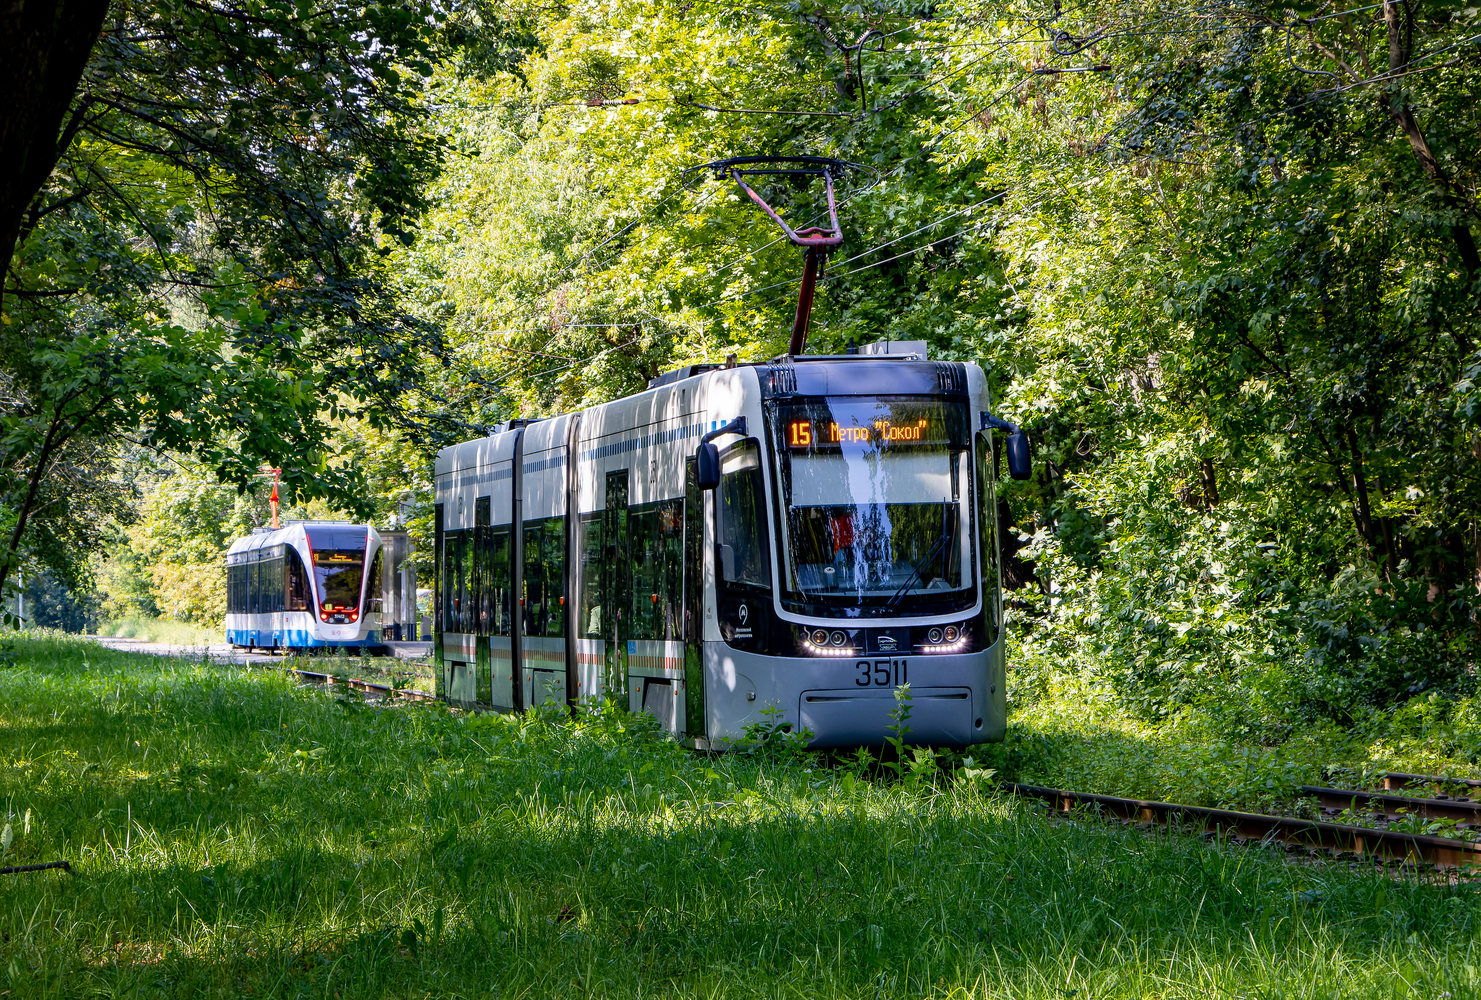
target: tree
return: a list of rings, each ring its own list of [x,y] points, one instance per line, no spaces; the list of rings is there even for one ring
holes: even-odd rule
[[[43,491],[61,453],[79,441],[106,443],[128,438],[143,446],[195,454],[224,481],[245,484],[262,462],[282,467],[290,492],[337,496],[353,510],[360,480],[353,469],[333,465],[332,420],[353,413],[374,425],[412,425],[435,439],[438,427],[403,410],[399,394],[416,379],[421,357],[441,351],[437,330],[402,309],[384,268],[386,247],[409,238],[442,155],[439,141],[418,127],[420,83],[437,53],[458,55],[482,71],[509,66],[519,56],[487,9],[248,0],[238,3],[165,2],[114,3],[60,120],[41,111],[7,128],[4,153],[24,152],[2,210],[26,202],[13,238],[6,241],[0,362],[9,401],[0,417],[0,488],[6,529],[0,553],[0,584],[22,554]],[[54,105],[86,35],[57,29],[27,50],[15,86],[32,84]],[[57,152],[45,172],[38,147]]]

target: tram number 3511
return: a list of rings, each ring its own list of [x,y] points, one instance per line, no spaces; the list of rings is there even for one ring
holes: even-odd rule
[[[857,686],[880,686],[897,687],[908,683],[908,661],[903,659],[856,660],[855,668],[860,672],[854,681]]]

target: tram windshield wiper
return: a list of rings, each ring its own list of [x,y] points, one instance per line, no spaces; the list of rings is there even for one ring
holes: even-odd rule
[[[923,571],[935,560],[938,555],[948,551],[954,535],[953,520],[950,516],[950,502],[944,497],[941,502],[942,521],[941,532],[926,554],[913,565],[911,573],[902,584],[882,606],[886,609],[893,608],[910,588],[912,584],[921,579]]]

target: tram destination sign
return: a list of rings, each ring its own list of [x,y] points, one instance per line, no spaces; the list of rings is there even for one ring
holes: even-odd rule
[[[943,445],[949,441],[944,429],[926,417],[900,422],[879,418],[864,424],[844,424],[834,420],[816,420],[809,418],[794,418],[786,423],[786,442],[788,449],[801,451],[838,448],[844,445],[897,446]]]

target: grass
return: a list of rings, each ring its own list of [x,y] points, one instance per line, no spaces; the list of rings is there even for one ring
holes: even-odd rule
[[[147,642],[164,643],[188,646],[203,646],[225,642],[224,631],[172,620],[135,617],[128,617],[104,622],[98,626],[98,635],[140,639]]]
[[[1481,702],[1474,698],[1447,699],[1435,694],[1415,698],[1396,709],[1372,712],[1348,728],[1321,721],[1295,725],[1283,720],[1241,718],[1236,694],[1227,696],[1224,702],[1195,706],[1155,725],[1123,708],[1114,690],[1092,672],[1020,658],[1010,678],[1011,724],[1006,741],[981,754],[1007,779],[1079,790],[1254,811],[1311,810],[1314,806],[1295,792],[1299,785],[1339,784],[1343,787],[1371,787],[1376,773],[1387,770],[1481,778]]]
[[[6,876],[0,884],[0,989],[16,997],[250,997],[490,996],[912,998],[1472,997],[1481,993],[1481,895],[1474,884],[1288,861],[1262,852],[1093,824],[1053,823],[963,771],[892,783],[803,754],[699,756],[658,737],[642,718],[599,714],[570,725],[542,716],[469,715],[433,705],[385,709],[294,687],[282,673],[117,653],[81,642],[20,640],[0,680],[0,804],[11,830],[3,865],[67,858],[79,873]]]

